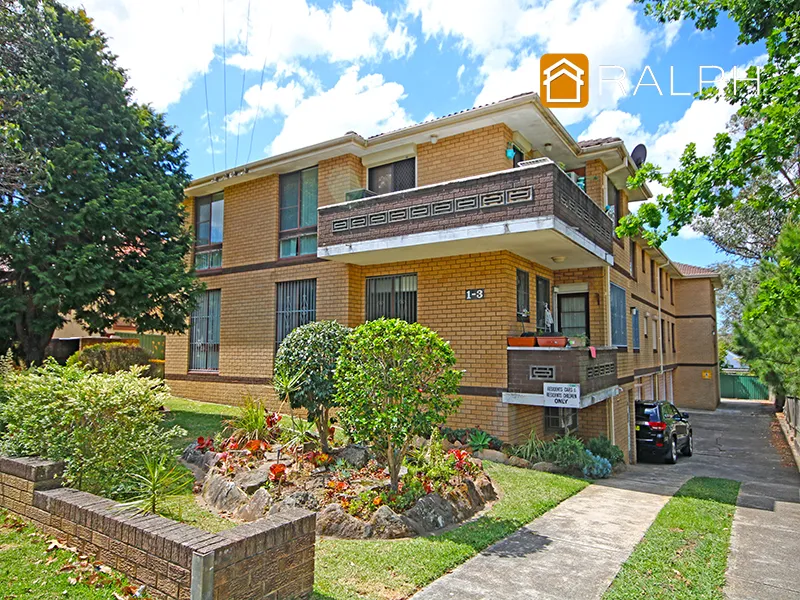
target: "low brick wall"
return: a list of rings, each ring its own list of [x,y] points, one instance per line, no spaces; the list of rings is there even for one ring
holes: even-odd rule
[[[0,458],[0,506],[30,521],[49,535],[65,540],[70,545],[127,575],[133,582],[145,585],[149,594],[155,598],[202,600],[241,600],[309,598],[313,589],[314,567],[315,514],[301,509],[292,509],[215,535],[156,515],[142,514],[132,510],[121,510],[116,502],[70,488],[62,487],[63,464],[32,458]]]

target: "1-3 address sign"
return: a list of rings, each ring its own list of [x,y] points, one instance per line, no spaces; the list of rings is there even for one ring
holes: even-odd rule
[[[485,289],[467,289],[465,292],[465,300],[481,300],[485,298]]]

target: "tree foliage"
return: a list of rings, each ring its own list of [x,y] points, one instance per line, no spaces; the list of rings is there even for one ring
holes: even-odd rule
[[[329,410],[336,405],[334,373],[341,349],[347,339],[350,329],[334,321],[319,321],[306,324],[291,331],[281,344],[276,356],[275,365],[276,379],[280,380],[296,373],[303,373],[292,390],[287,390],[291,406],[297,409],[302,408],[307,411],[308,419],[317,425],[322,451],[327,453],[329,449],[328,442]]]
[[[91,332],[102,331],[121,318],[132,322],[140,330],[182,331],[191,310],[196,284],[184,260],[192,241],[184,222],[183,188],[187,182],[186,155],[173,128],[166,124],[164,116],[132,101],[125,73],[117,67],[102,35],[83,11],[69,9],[53,0],[4,0],[0,8],[0,38],[14,56],[0,64],[0,89],[5,90],[0,105],[4,122],[2,136],[3,168],[7,168],[10,154],[36,159],[46,174],[37,178],[19,168],[19,183],[0,191],[0,339],[15,347],[29,361],[41,361],[52,334],[70,314]]]
[[[759,271],[757,263],[748,263],[742,264],[731,261],[713,265],[714,270],[718,272],[722,281],[722,288],[716,291],[717,311],[720,318],[718,329],[721,334],[732,334],[736,325],[741,324],[747,304],[753,299],[757,291],[759,283],[758,279]]]
[[[456,357],[450,345],[429,329],[416,323],[410,324],[402,320],[381,318],[361,325],[353,330],[341,352],[335,373],[336,397],[341,407],[340,418],[356,440],[371,443],[376,450],[385,455],[393,489],[397,490],[400,468],[414,438],[418,436],[429,436],[433,427],[443,424],[461,403],[457,395],[461,372],[455,369]]]
[[[757,211],[784,210],[794,214],[800,203],[798,161],[800,142],[800,16],[795,2],[786,0],[639,0],[646,4],[646,11],[663,22],[686,18],[694,21],[699,29],[715,28],[720,11],[726,12],[740,27],[739,43],[748,44],[764,40],[769,58],[760,73],[760,86],[729,82],[721,92],[727,101],[739,106],[735,128],[716,134],[712,154],[700,157],[694,142],[687,146],[677,167],[665,174],[655,164],[644,164],[629,184],[636,187],[647,181],[656,181],[670,190],[658,196],[656,202],[642,205],[638,212],[622,219],[618,232],[628,235],[642,233],[649,242],[657,246],[698,217],[713,218],[717,210],[749,204]],[[712,87],[702,95],[708,99],[718,91]],[[750,67],[747,77],[756,77],[755,67]]]

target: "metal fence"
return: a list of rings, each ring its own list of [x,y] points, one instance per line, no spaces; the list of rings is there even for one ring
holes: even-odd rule
[[[159,377],[163,378],[164,374],[165,344],[165,336],[157,334],[119,333],[113,335],[123,339],[139,339],[139,345],[151,355],[150,364],[151,362],[151,375],[155,377]]]
[[[720,373],[720,389],[721,397],[725,398],[740,399],[765,400],[769,398],[769,392],[767,386],[760,381],[757,377],[749,375],[725,373]]]
[[[800,398],[792,397],[787,397],[783,409],[786,423],[790,431],[790,443],[793,442],[797,450],[800,451],[800,439],[798,439],[798,432],[800,429]]]

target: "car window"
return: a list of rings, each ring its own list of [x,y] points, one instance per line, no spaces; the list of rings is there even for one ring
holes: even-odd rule
[[[658,408],[657,406],[637,404],[636,407],[636,417],[643,420],[650,420],[653,418],[658,419]]]
[[[665,418],[673,418],[677,415],[677,411],[675,411],[673,406],[669,404],[664,404],[663,407],[663,411],[665,415]]]
[[[677,407],[675,406],[676,405],[670,404],[670,406],[675,415],[680,416],[681,414],[681,413]]]

